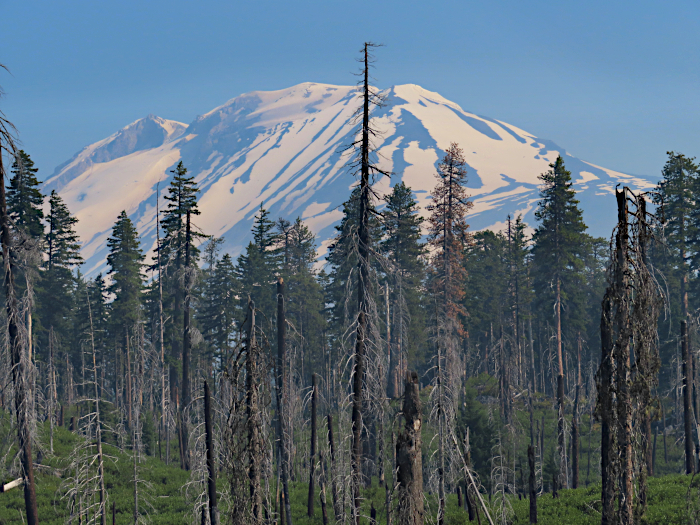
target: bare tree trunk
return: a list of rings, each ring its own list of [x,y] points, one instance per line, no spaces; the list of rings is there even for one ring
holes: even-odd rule
[[[443,405],[444,399],[443,388],[443,370],[441,348],[438,335],[438,361],[437,368],[439,396],[438,417],[438,454],[439,468],[438,491],[438,512],[437,521],[438,525],[443,525],[444,521],[445,505],[445,446],[444,442],[446,429],[444,409]]]
[[[287,525],[292,525],[291,507],[288,484],[289,476],[289,456],[288,431],[285,424],[285,419],[288,406],[286,395],[287,390],[286,355],[286,327],[284,295],[284,282],[280,276],[277,285],[277,326],[278,350],[276,375],[279,442],[279,451],[283,489],[283,499]]]
[[[160,242],[159,228],[160,224],[159,213],[159,189],[157,189],[157,209],[156,222],[157,244],[156,248],[158,272],[159,302],[159,332],[160,348],[161,370],[161,403],[162,429],[165,435],[166,445],[166,465],[168,465],[170,457],[169,428],[169,420],[167,416],[166,379],[167,369],[165,359],[164,325],[163,304],[163,286],[162,282],[163,278],[161,263]]]
[[[49,398],[48,402],[49,412],[50,434],[50,451],[52,455],[54,452],[54,422],[56,409],[55,408],[55,404],[57,400],[56,381],[54,362],[54,354],[53,327],[51,327],[49,333]],[[31,329],[31,314],[29,314],[28,323],[30,331]],[[29,333],[29,338],[31,341],[31,330]]]
[[[20,460],[22,467],[22,472],[25,479],[24,488],[25,509],[28,525],[38,525],[38,515],[31,445],[29,404],[30,400],[28,394],[26,365],[22,357],[23,348],[19,330],[19,310],[15,293],[14,280],[15,269],[11,244],[11,234],[6,202],[5,174],[0,147],[0,235],[4,266],[4,288],[8,321],[8,333],[10,346],[16,417],[17,421],[18,443]]]
[[[102,435],[100,411],[100,399],[97,372],[94,338],[93,322],[89,297],[87,297],[90,326],[90,338],[91,342],[93,366],[95,403],[96,425],[96,441],[98,456],[98,474],[100,490],[100,521],[101,525],[106,525],[106,515],[107,509],[105,484],[104,475],[104,463],[102,445]]]
[[[663,432],[664,454],[664,460],[665,464],[668,464],[668,451],[666,437],[666,418],[663,400],[660,401],[662,416]]]
[[[681,323],[681,339],[682,357],[683,363],[682,367],[683,379],[683,397],[684,419],[685,453],[685,462],[686,474],[695,474],[693,451],[692,428],[692,400],[691,396],[692,390],[690,374],[692,369],[691,367],[690,354],[688,342],[687,323],[684,319]]]
[[[136,442],[137,437],[136,436],[137,429],[134,427],[132,434],[133,465],[133,470],[134,478],[133,476],[134,492],[134,511],[133,513],[134,525],[138,525],[139,510],[138,475],[137,464],[138,460],[137,456],[138,452],[138,448]]]
[[[529,445],[528,448],[529,481],[529,524],[537,524],[537,491],[535,473],[535,457],[533,445]]]
[[[312,518],[314,514],[314,509],[315,479],[314,479],[316,459],[317,427],[317,408],[318,398],[317,377],[315,373],[312,376],[312,397],[311,420],[311,438],[309,464],[309,485],[307,507],[307,515]]]
[[[369,283],[369,245],[370,241],[369,228],[370,186],[369,182],[370,122],[369,51],[370,44],[364,43],[364,68],[361,157],[360,202],[358,235],[359,239],[358,255],[358,322],[356,332],[356,344],[354,360],[353,381],[353,397],[352,420],[353,440],[352,447],[353,491],[353,508],[355,525],[360,525],[360,497],[362,458],[362,447],[361,438],[363,423],[363,407],[362,395],[364,376],[365,340],[367,333],[367,287]]]
[[[126,397],[128,420],[129,429],[133,429],[133,416],[132,409],[133,405],[132,398],[133,393],[132,388],[131,360],[130,343],[128,329],[125,329],[125,344],[127,361],[126,366]]]
[[[399,517],[398,522],[404,525],[422,525],[424,520],[423,485],[422,464],[421,413],[422,409],[419,394],[418,374],[412,371],[405,379],[403,413],[405,421],[404,429],[399,433],[396,444],[397,458],[397,474],[399,509]]]
[[[214,458],[213,429],[213,424],[211,412],[211,397],[208,383],[205,379],[204,384],[205,427],[206,437],[206,452],[208,476],[208,497],[210,520],[210,525],[218,525],[219,521],[219,515],[217,503],[216,474],[217,470]]]
[[[186,412],[190,402],[190,356],[191,344],[190,321],[190,297],[191,293],[190,278],[190,251],[191,221],[190,212],[188,208],[186,216],[185,257],[184,298],[183,321],[183,339],[182,362],[183,375],[182,380],[182,401],[181,405],[182,445],[183,450],[182,455],[184,460],[183,467],[186,471],[190,469],[190,459],[188,441],[188,425]]]
[[[263,453],[262,434],[262,420],[259,403],[259,382],[261,378],[258,370],[260,365],[255,332],[255,308],[253,302],[249,299],[248,308],[246,363],[247,420],[248,434],[248,470],[250,485],[250,498],[252,509],[252,517],[255,523],[262,523],[263,518],[262,497],[261,476],[262,472],[261,463]]]
[[[327,471],[324,457],[323,452],[320,452],[321,473],[320,486],[320,499],[322,514],[322,519],[323,525],[328,525],[329,523],[327,507],[326,490],[326,483]]]
[[[578,412],[579,408],[580,384],[577,383],[575,387],[575,397],[573,410],[572,427],[572,441],[571,445],[572,467],[572,488],[574,489],[578,488],[579,482],[579,459],[580,453],[579,418]]]
[[[612,354],[613,350],[612,315],[612,306],[610,298],[606,296],[603,302],[603,310],[601,318],[601,346],[602,352],[600,368],[600,383],[599,396],[601,427],[601,450],[602,506],[601,521],[602,525],[614,524],[614,498],[615,494],[614,485],[614,473],[613,464],[614,460],[613,443],[614,420],[612,402],[610,389],[612,385]]]
[[[327,417],[328,435],[328,441],[330,453],[331,477],[331,488],[334,512],[336,522],[341,521],[342,515],[338,494],[337,485],[335,477],[336,472],[336,461],[335,446],[332,415],[328,413]]]
[[[565,433],[564,416],[565,412],[564,399],[564,375],[562,345],[561,308],[561,279],[557,276],[556,289],[556,336],[558,365],[557,388],[558,431],[559,482],[563,488],[567,488],[567,464],[565,438]]]

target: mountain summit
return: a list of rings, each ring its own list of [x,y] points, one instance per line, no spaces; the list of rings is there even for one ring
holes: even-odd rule
[[[137,226],[147,251],[155,245],[156,191],[164,192],[172,177],[170,171],[181,159],[202,190],[196,226],[207,234],[225,238],[224,249],[236,256],[248,241],[253,217],[262,201],[273,217],[281,216],[293,221],[299,215],[320,238],[319,256],[324,254],[341,214],[340,205],[346,200],[355,181],[347,168],[343,148],[352,142],[356,128],[351,118],[359,103],[357,87],[304,83],[283,90],[242,94],[194,120],[189,126],[151,115],[86,148],[58,168],[44,184],[45,193],[55,189],[79,220],[77,229],[82,241],[87,275],[103,269],[107,252],[106,242],[118,214],[124,209]],[[395,175],[374,182],[378,194],[388,194],[391,185],[401,180],[412,188],[421,207],[425,208],[435,181],[436,166],[450,142],[457,142],[466,154],[470,192],[475,204],[470,214],[471,229],[502,228],[507,217],[522,214],[525,221],[534,227],[540,175],[559,154],[564,157],[591,233],[608,237],[616,219],[612,194],[617,183],[639,189],[653,187],[650,179],[620,173],[577,159],[549,140],[545,140],[503,122],[469,113],[438,94],[410,84],[385,89],[386,105],[375,113],[375,125],[383,133],[376,139],[381,166]]]

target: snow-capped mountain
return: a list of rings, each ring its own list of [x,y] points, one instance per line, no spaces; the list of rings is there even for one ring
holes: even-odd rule
[[[105,268],[106,242],[118,214],[124,209],[136,224],[148,251],[155,245],[156,190],[163,195],[172,176],[170,172],[181,159],[201,188],[197,225],[204,233],[225,238],[224,249],[237,256],[249,240],[252,219],[262,201],[273,217],[302,218],[319,237],[319,256],[323,256],[342,213],[340,205],[346,200],[355,181],[345,166],[348,159],[341,151],[352,141],[356,130],[351,118],[360,101],[355,87],[305,83],[284,90],[243,94],[199,117],[189,125],[149,115],[105,139],[87,147],[57,169],[45,183],[44,192],[56,189],[79,220],[77,229],[83,243],[84,270],[89,276]],[[471,229],[502,228],[507,217],[522,214],[525,221],[534,226],[540,176],[560,153],[572,175],[590,233],[608,237],[615,219],[614,189],[618,182],[639,190],[652,187],[651,179],[620,173],[577,159],[549,140],[540,139],[512,125],[462,110],[458,105],[416,85],[400,85],[384,90],[386,105],[375,113],[374,125],[383,133],[376,141],[382,167],[395,174],[374,183],[379,194],[388,194],[391,185],[401,180],[413,189],[420,206],[425,209],[435,182],[436,165],[451,141],[463,148],[468,165],[468,183],[474,203],[470,216]]]

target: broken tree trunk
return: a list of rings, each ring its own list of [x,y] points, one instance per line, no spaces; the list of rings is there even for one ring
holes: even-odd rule
[[[336,521],[337,522],[341,521],[342,516],[342,512],[338,495],[337,485],[335,476],[336,472],[336,462],[335,445],[333,429],[333,422],[332,415],[328,413],[327,417],[328,437],[328,441],[330,453],[331,488],[334,513]]]
[[[206,441],[206,451],[208,478],[208,497],[210,520],[210,525],[218,525],[219,519],[217,501],[216,478],[216,467],[214,457],[213,432],[213,424],[211,412],[211,397],[208,383],[205,379],[204,384],[205,425]]]
[[[424,521],[423,487],[421,437],[421,430],[422,426],[418,376],[416,372],[407,373],[404,391],[403,414],[405,421],[404,429],[399,433],[396,444],[397,458],[397,470],[399,517],[398,522],[407,525],[422,525]]]
[[[528,448],[529,483],[529,520],[530,524],[537,524],[537,492],[535,472],[535,454],[533,445],[529,445]]]

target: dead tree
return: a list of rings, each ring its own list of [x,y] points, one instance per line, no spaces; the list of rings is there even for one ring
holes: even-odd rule
[[[248,441],[248,470],[252,519],[254,523],[262,523],[263,518],[261,473],[261,465],[263,453],[262,414],[261,414],[259,390],[262,378],[260,372],[262,365],[259,361],[262,357],[258,351],[255,330],[255,305],[249,298],[248,307],[248,323],[246,337],[246,406]]]
[[[281,465],[281,473],[283,492],[283,503],[285,508],[286,524],[292,525],[291,508],[288,483],[289,479],[289,433],[286,427],[287,418],[285,414],[288,409],[288,405],[286,397],[288,377],[287,378],[286,330],[284,282],[280,276],[277,285],[277,333],[278,353],[276,365],[276,385],[278,420],[279,460]]]
[[[580,355],[581,355],[581,337],[579,332],[578,343],[578,366],[577,379],[575,387],[575,394],[572,419],[572,439],[571,443],[572,469],[572,488],[578,488],[579,481],[580,441],[579,418],[579,405],[581,382]]]
[[[217,471],[214,455],[213,424],[211,410],[211,395],[208,383],[205,379],[204,386],[205,429],[206,435],[206,451],[208,478],[208,503],[210,519],[210,525],[218,525],[219,521],[219,515],[217,503],[216,475]]]
[[[192,272],[190,257],[191,225],[190,210],[188,209],[186,215],[185,252],[185,280],[184,293],[185,291],[183,314],[183,334],[182,365],[183,369],[182,386],[182,402],[180,408],[180,422],[182,426],[181,433],[182,438],[181,447],[182,468],[189,471],[190,465],[188,438],[188,433],[187,410],[191,400],[190,389],[190,358],[191,342],[190,319],[191,279],[191,270]]]
[[[336,456],[335,443],[333,429],[333,419],[331,414],[327,414],[328,438],[328,443],[330,454],[331,484],[331,489],[333,506],[336,522],[340,521],[342,516],[341,505],[339,500],[337,484],[335,476],[336,468]]]
[[[38,525],[38,517],[30,432],[31,425],[29,408],[31,394],[27,382],[28,363],[26,358],[20,334],[20,314],[18,306],[14,281],[15,268],[13,248],[11,240],[10,221],[7,210],[5,182],[5,171],[2,158],[3,149],[13,154],[15,150],[10,132],[12,126],[0,112],[0,239],[2,246],[4,269],[4,277],[3,281],[6,305],[9,342],[11,358],[16,418],[17,418],[18,446],[23,475],[25,479],[24,488],[25,509],[28,525]]]
[[[363,385],[365,377],[365,357],[368,333],[370,267],[370,242],[369,219],[372,197],[372,193],[370,176],[390,175],[372,163],[370,157],[374,149],[371,140],[379,133],[371,126],[371,109],[382,104],[382,97],[369,83],[369,70],[373,60],[371,51],[376,45],[368,42],[363,45],[362,56],[362,79],[359,87],[362,104],[354,116],[360,122],[359,137],[348,147],[356,153],[349,165],[360,177],[360,190],[358,227],[358,279],[356,339],[354,357],[352,399],[352,440],[353,504],[354,522],[360,524],[360,489],[362,480]]]
[[[169,464],[170,456],[170,430],[168,412],[168,404],[166,383],[167,369],[165,359],[164,319],[163,308],[163,276],[161,262],[160,223],[159,212],[159,189],[157,189],[156,216],[156,229],[157,239],[156,250],[158,275],[159,311],[159,331],[160,353],[161,379],[161,404],[162,430],[165,436],[166,446],[166,465]]]
[[[533,444],[532,444],[528,446],[529,485],[529,524],[537,524],[537,490],[535,472],[535,456]]]
[[[404,427],[397,437],[396,448],[398,495],[398,523],[405,525],[422,525],[424,521],[423,485],[422,462],[422,441],[421,437],[422,423],[422,407],[419,395],[419,384],[417,372],[407,373],[405,382],[403,407]]]
[[[602,492],[602,524],[617,522],[626,525],[642,519],[646,497],[646,462],[642,460],[639,481],[641,507],[634,507],[635,443],[642,442],[636,437],[644,432],[644,422],[651,405],[653,388],[657,381],[659,364],[656,328],[662,296],[647,263],[646,254],[650,237],[644,195],[635,195],[627,188],[616,192],[618,207],[618,221],[612,253],[608,287],[604,296],[601,320],[601,360],[598,376],[598,399],[597,414],[602,423],[601,454]],[[619,503],[616,517],[614,497],[619,494]],[[631,360],[632,351],[635,356],[634,367]],[[628,209],[631,202],[634,209]]]
[[[317,430],[317,412],[318,396],[317,377],[315,373],[312,376],[312,395],[311,418],[311,437],[309,463],[309,485],[307,507],[307,515],[312,518],[314,514],[314,503],[315,485],[314,480],[316,460]]]
[[[685,455],[685,464],[686,474],[695,474],[693,451],[692,426],[692,392],[691,371],[692,369],[688,337],[687,323],[684,319],[681,323],[682,372],[683,400]]]

